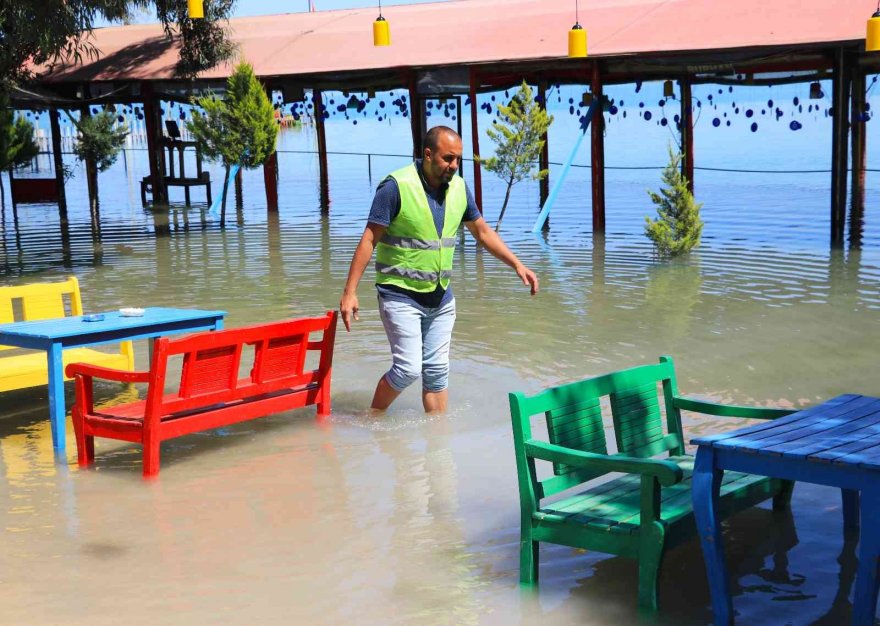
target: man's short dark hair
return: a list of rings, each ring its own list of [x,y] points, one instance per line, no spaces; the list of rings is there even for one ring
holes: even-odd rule
[[[425,149],[436,150],[439,142],[439,138],[441,134],[448,133],[457,138],[460,139],[458,133],[453,129],[446,126],[436,126],[427,131],[428,132],[424,135],[422,147],[424,152]]]

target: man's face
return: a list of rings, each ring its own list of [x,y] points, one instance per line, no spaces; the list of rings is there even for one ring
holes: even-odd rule
[[[462,143],[460,138],[448,132],[444,132],[439,135],[436,150],[425,148],[424,166],[426,173],[431,177],[442,183],[449,183],[455,175],[460,165],[462,153]]]

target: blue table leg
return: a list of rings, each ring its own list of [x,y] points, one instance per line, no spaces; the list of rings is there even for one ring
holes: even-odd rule
[[[841,489],[842,497],[843,521],[845,534],[858,531],[860,526],[859,511],[859,493],[857,490]]]
[[[64,451],[66,447],[66,426],[65,421],[66,413],[64,391],[64,381],[62,351],[61,345],[53,343],[47,352],[48,366],[48,385],[49,409],[53,446],[56,452]]]
[[[873,626],[880,581],[878,577],[878,564],[880,564],[880,529],[874,523],[868,523],[862,526],[859,550],[859,561],[855,589],[852,619],[852,624],[856,626]],[[861,492],[860,505],[861,520],[877,520],[880,515],[880,491],[875,490]]]
[[[220,330],[222,330],[224,327],[222,318],[220,318],[216,320],[214,329],[215,331]]]
[[[692,482],[692,494],[694,513],[706,567],[711,596],[714,622],[715,626],[725,626],[733,624],[732,600],[729,594],[729,585],[721,534],[720,519],[717,512],[719,494],[723,471],[716,469],[713,448],[701,446],[697,451]]]

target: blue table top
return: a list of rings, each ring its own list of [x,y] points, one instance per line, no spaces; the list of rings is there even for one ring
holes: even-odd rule
[[[690,443],[702,446],[710,446],[714,449],[829,463],[851,465],[880,470],[880,398],[850,394],[836,397],[819,405],[770,421],[720,434],[692,439]]]
[[[150,325],[221,318],[225,317],[225,312],[193,309],[183,309],[156,307],[145,308],[142,316],[131,317],[123,316],[117,311],[103,313],[104,319],[100,321],[84,321],[85,316],[75,316],[53,319],[17,322],[0,325],[0,345],[3,345],[3,337],[25,337],[52,340],[90,334],[142,328]]]

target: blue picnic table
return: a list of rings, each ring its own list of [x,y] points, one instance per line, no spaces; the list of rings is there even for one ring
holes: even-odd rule
[[[693,506],[708,576],[715,626],[733,624],[734,617],[725,562],[719,518],[716,513],[719,488],[725,470],[729,470],[836,487],[842,490],[844,526],[847,532],[861,531],[852,619],[854,626],[873,625],[878,593],[878,560],[880,556],[880,468],[880,398],[849,394],[839,396],[816,406],[770,421],[721,434],[693,439],[691,443],[698,445],[692,484]]]
[[[53,442],[55,451],[62,451],[66,448],[64,382],[62,351],[68,348],[146,338],[150,339],[174,333],[222,329],[225,312],[155,307],[145,308],[142,316],[124,316],[117,311],[98,314],[100,321],[87,321],[91,316],[71,316],[55,319],[16,322],[0,325],[0,345],[29,349],[43,350],[47,353],[49,409]]]

